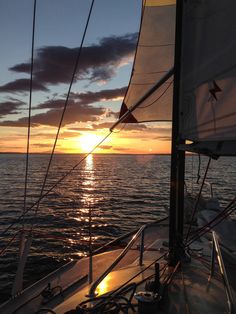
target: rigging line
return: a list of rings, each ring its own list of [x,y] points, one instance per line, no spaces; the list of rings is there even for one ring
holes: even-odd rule
[[[36,10],[37,0],[34,0],[33,15],[33,19],[32,36],[31,55],[31,61],[30,78],[30,82],[29,101],[28,120],[28,126],[27,143],[26,156],[25,175],[24,194],[23,216],[23,220],[22,227],[24,230],[24,219],[26,208],[27,188],[28,182],[28,178],[29,158],[30,138],[31,123],[31,119],[32,99],[33,81],[33,77],[34,57],[34,50],[35,32],[36,12]]]
[[[214,222],[219,218],[222,217],[228,216],[228,214],[227,213],[232,210],[232,206],[235,205],[236,201],[236,197],[234,197],[234,199],[225,207],[223,211],[222,211],[210,221],[203,226],[199,228],[196,230],[194,231],[196,232],[191,233],[191,237],[192,235],[193,237],[199,234],[200,233]]]
[[[197,199],[195,203],[194,209],[192,214],[189,226],[186,237],[185,242],[186,243],[188,239],[190,233],[194,218],[196,212],[200,199],[203,187],[205,183],[205,180],[210,166],[211,160],[211,156],[208,161],[208,162],[202,183],[198,194]]]
[[[123,114],[111,127],[108,134],[102,139],[100,143],[99,143],[83,158],[66,173],[45,193],[41,195],[39,199],[26,210],[26,213],[30,211],[35,206],[45,197],[61,182],[72,172],[76,169],[83,160],[85,160],[88,155],[92,154],[92,152],[108,138],[116,127],[128,117],[145,99],[157,89],[169,78],[173,75],[173,68],[171,68],[168,73],[167,73],[158,81],[156,85],[151,88],[143,97]],[[5,235],[12,227],[22,219],[22,215],[20,215],[16,220],[11,223],[0,235],[0,237]]]
[[[193,176],[194,178],[193,173],[193,169],[194,165],[193,158],[194,155],[192,154],[191,158],[192,156],[191,161],[191,169],[192,167],[191,171],[192,169],[191,183],[191,193],[193,196]]]
[[[157,84],[150,89],[144,96],[124,113],[111,127],[108,134],[87,154],[75,165],[56,182],[47,192],[41,195],[40,196],[38,200],[27,209],[25,213],[27,213],[40,203],[41,200],[45,197],[60,183],[71,173],[78,167],[80,163],[84,161],[87,157],[89,155],[93,153],[93,151],[107,139],[118,125],[122,122],[145,100],[157,89],[168,79],[173,75],[173,73],[174,69],[172,67],[157,83]],[[23,215],[20,215],[16,220],[11,223],[0,235],[0,237],[5,235],[12,227],[13,226],[21,220]],[[142,121],[145,122],[149,122],[147,121]]]
[[[16,237],[22,230],[18,230],[12,237],[8,242],[8,244],[7,242],[5,246],[0,252],[0,256],[4,254],[8,247],[10,247]]]
[[[210,229],[211,229],[221,222],[223,220],[227,218],[235,209],[234,207],[232,208],[235,202],[235,198],[233,201],[233,204],[231,201],[231,204],[227,206],[224,210],[217,215],[212,220],[208,222],[204,225],[193,232],[191,234],[192,237],[190,238],[189,242],[191,241],[192,243],[192,240],[199,237],[200,234],[200,237],[203,232],[203,235],[206,229],[207,231]],[[215,224],[213,225],[211,224],[215,222]]]
[[[78,66],[82,51],[82,49],[87,31],[90,20],[91,15],[94,3],[95,0],[92,0],[90,7],[89,13],[87,19],[82,38],[80,46],[78,50],[78,52],[74,68],[68,90],[64,106],[58,128],[54,143],[50,157],[46,172],[43,183],[41,189],[39,198],[39,202],[37,204],[35,211],[34,218],[36,218],[40,203],[40,200],[43,194],[47,179],[49,171],[52,161],[60,131],[63,120],[68,103],[71,90],[74,81]],[[34,223],[35,222],[32,222],[31,227],[31,231],[32,231]]]
[[[124,130],[127,125],[127,123],[123,123],[122,127],[118,130],[116,131],[113,130],[114,135],[115,134],[119,133],[123,130]]]
[[[199,232],[198,229],[195,233],[195,236],[194,234],[187,244],[188,247],[192,242],[193,242],[202,236],[207,232],[211,230],[216,226],[222,221],[224,220],[235,211],[236,207],[236,206],[233,204],[226,210],[225,208],[224,212],[223,212],[219,214],[213,219],[202,227],[201,227]],[[233,207],[232,207],[233,205],[235,206]],[[235,199],[234,202],[235,204]],[[214,221],[214,225],[213,223]]]
[[[205,233],[209,231],[209,227],[211,231],[215,226],[216,226],[222,221],[235,211],[236,207],[234,205],[233,209],[232,207],[236,201],[236,198],[234,198],[234,200],[225,208],[223,212],[222,212],[209,222],[195,232],[192,237],[186,245],[187,246],[188,246],[199,238],[203,236]],[[211,224],[214,222],[215,222],[213,225]]]
[[[91,150],[91,151],[84,155],[84,157],[80,159],[80,161],[76,164],[68,171],[54,184],[43,194],[41,196],[28,210],[31,210],[34,206],[38,206],[38,205],[41,201],[44,198],[59,184],[69,175],[90,155],[112,134],[112,131],[109,131],[105,137],[97,144]]]
[[[89,153],[85,154],[83,158],[81,158],[79,162],[76,164],[69,170],[54,184],[43,194],[42,195],[40,198],[27,209],[26,212],[27,213],[31,210],[44,198],[59,184],[69,175],[82,163],[85,159],[95,151],[95,149],[99,147],[113,132],[111,129],[104,138],[95,146],[93,148]],[[0,237],[4,236],[15,224],[19,223],[23,216],[23,214],[22,214],[5,229],[0,235]]]
[[[110,131],[114,130],[118,124],[119,125],[122,122],[136,109],[151,95],[159,88],[172,76],[174,72],[174,68],[171,68],[162,78],[143,95],[140,99],[129,108],[128,109],[114,124],[110,129]],[[148,122],[146,121],[141,121],[144,122]]]
[[[218,221],[214,223],[216,224],[211,225],[208,230],[207,226],[206,229],[202,231],[202,232],[191,238],[187,244],[185,245],[186,249],[188,247],[194,242],[203,236],[208,232],[210,231],[220,223],[224,220],[236,210],[236,207],[231,208],[228,212],[227,210],[227,213]]]
[[[144,268],[129,279],[119,287],[110,293],[110,295],[112,295],[117,292],[132,281],[134,279],[138,276],[143,273],[147,270],[149,269],[156,263],[163,258],[165,258],[167,256],[168,252],[165,252],[164,254],[160,256],[152,262],[146,267]],[[161,271],[163,269],[162,267]]]
[[[199,184],[199,181],[201,177],[200,173],[201,167],[201,156],[202,155],[198,154],[198,168],[197,179],[196,183]]]
[[[160,100],[163,95],[164,97],[164,95],[168,90],[172,84],[174,82],[172,81],[171,81],[164,91],[163,91],[161,95],[152,102],[149,104],[145,106],[140,106],[136,109],[142,109],[152,106],[156,101]]]
[[[152,266],[163,257],[163,255],[160,257],[145,268],[131,278],[119,287],[113,291],[106,296],[112,298],[124,293],[127,289],[127,292],[130,288],[130,286],[135,285],[136,288],[144,282],[149,280],[151,279],[156,275],[154,274],[153,274],[147,277],[143,278],[137,283],[132,283],[133,278],[134,279],[138,276],[143,273]],[[160,280],[164,275],[165,271],[168,266],[168,265],[167,261],[166,263],[159,271],[163,273],[160,276]],[[91,302],[94,300],[98,300],[100,298],[104,298],[104,296],[100,296],[100,297],[88,300]],[[80,303],[80,306],[86,302],[87,301],[84,301]],[[102,301],[97,304],[96,305],[96,306],[102,304],[103,301]],[[130,299],[132,299],[133,295],[131,293]]]

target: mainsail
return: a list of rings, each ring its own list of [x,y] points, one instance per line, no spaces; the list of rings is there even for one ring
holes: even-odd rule
[[[236,152],[236,113],[236,45],[235,41],[236,33],[236,21],[235,16],[236,8],[236,4],[235,0],[227,0],[226,2],[218,0],[210,0],[206,1],[184,1],[183,21],[182,74],[182,83],[180,105],[180,119],[181,137],[185,139],[201,143],[194,146],[211,150],[220,155],[225,154],[234,155]]]

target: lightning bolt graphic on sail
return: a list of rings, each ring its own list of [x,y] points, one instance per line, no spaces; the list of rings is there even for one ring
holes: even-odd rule
[[[220,87],[219,87],[215,81],[214,79],[213,81],[213,88],[209,89],[209,92],[211,95],[209,100],[212,100],[214,98],[216,100],[218,100],[216,94],[217,93],[221,92],[222,91]]]

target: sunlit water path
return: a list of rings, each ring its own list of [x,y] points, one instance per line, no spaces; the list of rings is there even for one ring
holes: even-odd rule
[[[26,268],[25,285],[29,284],[45,275],[70,259],[78,258],[88,253],[88,240],[89,210],[91,210],[92,218],[92,241],[94,249],[122,234],[165,215],[165,208],[168,204],[170,168],[170,156],[144,155],[93,155],[86,159],[76,171],[50,193],[41,203],[36,218],[33,211],[29,212],[23,221],[26,229],[32,226],[35,235]],[[0,228],[2,232],[14,219],[20,215],[23,206],[25,155],[0,154]],[[207,180],[213,183],[214,194],[218,196],[223,207],[235,194],[236,180],[236,161],[232,158],[223,158],[218,161],[213,161]],[[30,155],[29,187],[27,198],[27,208],[38,198],[49,155]],[[9,293],[16,269],[18,238],[16,239],[1,258],[0,287],[2,301]],[[55,155],[45,191],[49,189],[59,178],[81,159],[82,155]],[[196,183],[198,164],[198,156],[188,156],[186,170],[186,181],[188,190],[196,192],[198,187]],[[1,250],[16,231],[23,227],[19,223],[8,235],[1,238],[0,246]],[[201,176],[203,177],[207,158],[203,158],[201,165]],[[204,194],[209,194],[209,188],[205,187]]]

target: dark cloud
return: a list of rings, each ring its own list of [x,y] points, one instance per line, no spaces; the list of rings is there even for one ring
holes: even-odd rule
[[[103,122],[105,123],[92,124],[92,126],[93,130],[106,129],[110,129],[111,127],[114,123],[112,122]]]
[[[113,150],[118,151],[130,151],[131,149],[130,148],[120,147],[114,147]]]
[[[79,122],[96,121],[100,115],[105,114],[105,109],[101,108],[96,108],[89,105],[81,105],[75,102],[71,102],[67,109],[62,125],[63,128],[66,124],[70,124],[75,122]],[[35,127],[41,125],[58,126],[62,113],[60,109],[52,109],[44,113],[37,114],[31,117],[31,126]],[[0,123],[0,125],[5,126],[9,126],[26,127],[28,123],[28,117],[18,119],[17,121],[4,121]]]
[[[0,92],[22,92],[29,91],[30,89],[30,80],[28,79],[17,79],[17,80],[10,82],[4,85],[0,86]],[[33,83],[33,90],[36,91],[46,91],[48,90],[42,83],[35,81]]]
[[[125,87],[109,90],[102,90],[98,92],[90,92],[78,94],[73,94],[71,100],[69,100],[63,122],[62,127],[68,124],[79,122],[93,122],[98,121],[99,117],[103,115],[107,117],[114,116],[115,113],[110,110],[103,108],[92,107],[91,103],[100,101],[102,100],[111,101],[116,98],[123,96],[125,91]],[[38,105],[35,109],[50,109],[46,112],[37,114],[31,117],[31,125],[36,126],[43,125],[58,126],[61,116],[65,101],[64,99],[52,99]],[[0,125],[5,126],[16,126],[23,127],[27,126],[28,118],[24,117],[19,119],[16,121],[2,121]]]
[[[115,36],[107,37],[100,40],[98,44],[89,46],[83,48],[78,68],[76,79],[88,79],[91,81],[96,81],[107,80],[114,75],[117,67],[126,59],[133,55],[135,50],[137,38],[137,33],[133,34],[128,34],[119,37]],[[34,90],[45,90],[47,85],[54,85],[62,83],[69,83],[71,79],[76,58],[78,52],[78,48],[70,48],[62,46],[48,46],[37,49],[34,64]],[[23,91],[28,90],[27,80],[23,79],[21,80],[17,80],[0,87],[0,91]],[[30,73],[30,62],[18,64],[10,68],[10,70],[19,73]]]
[[[112,148],[112,145],[100,145],[99,148],[101,149],[108,150]]]
[[[162,136],[154,138],[160,141],[170,141],[171,139],[171,137],[165,137]]]
[[[123,87],[115,89],[108,89],[102,90],[98,92],[94,92],[78,93],[72,93],[70,97],[70,98],[79,100],[82,103],[91,103],[100,101],[105,100],[111,100],[119,98],[123,98],[125,94],[127,87],[126,85],[125,87]]]
[[[32,144],[30,145],[32,146],[45,148],[43,147],[47,148],[50,148],[51,146],[51,144],[49,143],[34,143]],[[60,144],[56,145],[59,146],[60,146]]]
[[[147,126],[145,124],[141,124],[135,123],[134,124],[130,123],[131,124],[120,124],[117,129],[119,130],[119,127],[121,131],[136,131],[147,130]]]
[[[12,114],[16,114],[18,113],[17,109],[24,104],[23,102],[19,101],[8,101],[0,103],[0,118],[1,118],[7,115]]]
[[[117,127],[114,131],[114,132],[125,131],[136,131],[149,130],[147,126],[143,124],[124,124],[122,123],[117,126]],[[106,129],[110,129],[114,123],[115,122],[105,122],[101,123],[93,123],[89,129],[89,127],[85,128],[71,128],[68,130],[77,131],[86,131],[97,130]]]
[[[68,107],[70,104],[77,103],[81,105],[85,105],[101,101],[107,101],[123,97],[125,93],[127,87],[123,87],[121,88],[105,90],[102,90],[98,92],[75,93],[71,93],[70,99],[68,103]],[[49,100],[37,106],[37,109],[58,109],[63,108],[65,103],[65,99],[55,99],[57,100],[52,99],[54,100]]]
[[[67,130],[76,131],[92,131],[93,129],[89,127],[74,127],[72,128],[67,128]]]
[[[128,124],[120,123],[116,128],[114,131],[114,132],[125,131],[135,131],[146,130],[147,128],[147,126],[143,124],[137,124],[139,123],[133,124]],[[111,128],[114,123],[115,122],[102,122],[104,123],[92,124],[92,128],[95,130],[103,129],[107,129]]]
[[[82,135],[81,133],[77,132],[64,131],[63,133],[62,131],[61,137],[65,139],[68,138],[74,137],[78,137]]]

